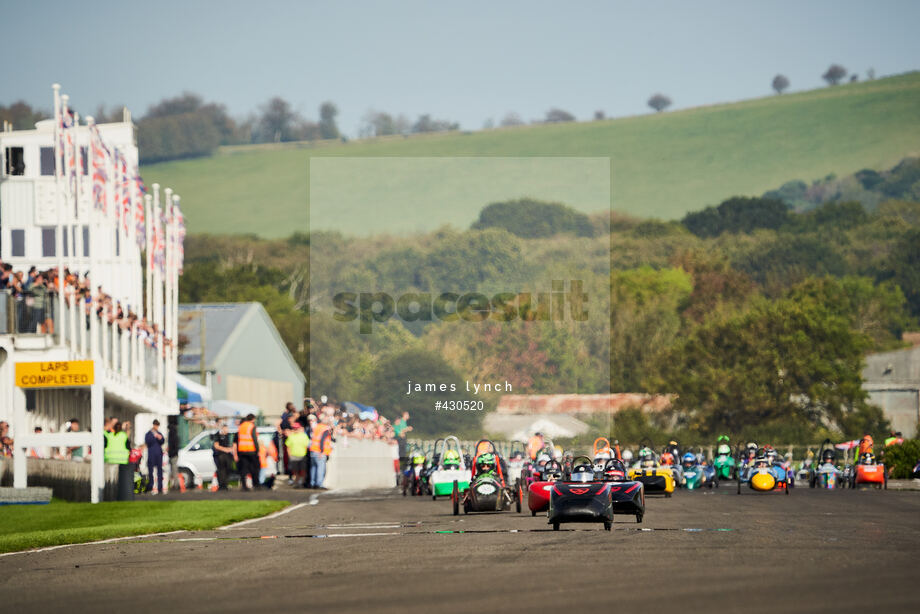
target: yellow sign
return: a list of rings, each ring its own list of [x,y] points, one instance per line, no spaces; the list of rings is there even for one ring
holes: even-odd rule
[[[15,382],[18,387],[25,388],[42,388],[91,386],[94,382],[94,364],[92,360],[84,360],[80,361],[46,362],[20,362],[15,364]]]

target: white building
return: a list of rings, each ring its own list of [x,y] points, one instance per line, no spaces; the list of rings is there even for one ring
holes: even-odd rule
[[[177,352],[162,337],[174,338],[177,315],[177,276],[174,256],[165,266],[165,274],[144,275],[142,246],[151,244],[139,239],[133,207],[147,214],[146,219],[162,219],[157,196],[132,195],[130,224],[118,222],[112,209],[106,214],[94,206],[90,126],[80,125],[78,116],[72,129],[61,131],[59,119],[39,121],[33,130],[11,131],[7,125],[0,134],[0,261],[26,273],[32,265],[40,271],[60,267],[89,277],[93,292],[99,287],[124,309],[157,324],[158,333],[144,335],[140,321],[128,327],[101,316],[74,297],[46,299],[42,310],[36,309],[27,296],[14,297],[10,291],[0,289],[0,419],[11,424],[14,441],[14,485],[25,486],[26,466],[22,453],[30,446],[72,446],[77,441],[92,445],[92,500],[101,495],[103,437],[102,415],[149,424],[153,417],[178,413],[175,380]],[[26,388],[16,386],[16,363],[60,362],[94,360],[95,386],[79,388]],[[117,149],[135,176],[138,159],[134,126],[127,111],[122,122],[98,125],[98,135],[111,153]],[[62,132],[82,150],[83,168],[76,171],[77,179],[68,178],[60,169],[68,165],[68,157],[59,155]],[[122,202],[117,170],[108,159],[109,169],[104,187],[110,208]],[[82,434],[61,432],[70,418],[80,419]],[[28,475],[29,483],[40,482],[40,476]],[[41,436],[32,434],[35,426],[44,428]],[[145,433],[136,431],[135,440]]]

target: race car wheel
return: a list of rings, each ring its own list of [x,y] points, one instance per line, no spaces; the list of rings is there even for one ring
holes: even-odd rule
[[[537,513],[536,511],[532,511],[531,514],[532,512],[532,517],[535,517]]]
[[[883,485],[884,483],[884,489],[887,490],[888,486],[888,480],[887,473],[885,473],[883,478],[884,480]]]
[[[643,514],[636,514],[636,520],[637,524],[642,523],[643,519]]]
[[[672,497],[672,493],[668,492],[666,492],[665,495],[666,498],[670,498]]]
[[[453,483],[453,487],[451,495],[452,506],[453,510],[453,515],[456,516],[459,514],[459,492],[458,481],[454,479]]]
[[[611,531],[612,529],[612,522],[611,522],[607,521],[609,522],[604,522],[604,529],[607,531]]]
[[[471,505],[469,501],[470,500],[465,500],[463,504],[463,508],[464,514],[468,514],[470,511]]]
[[[553,530],[555,531],[559,531],[560,529],[560,523],[558,522],[553,522]]]
[[[432,500],[435,501],[437,500],[437,496],[436,494],[432,494]]]
[[[741,482],[740,477],[737,482],[737,494],[740,495],[741,493]]]

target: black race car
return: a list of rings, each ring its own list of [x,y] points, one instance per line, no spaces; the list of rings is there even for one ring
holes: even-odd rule
[[[559,530],[561,523],[582,522],[602,522],[606,531],[611,530],[614,517],[613,501],[611,496],[613,483],[597,480],[591,459],[585,456],[573,458],[571,471],[566,473],[563,480],[554,484],[551,491],[548,513],[548,522],[552,525],[554,530]]]

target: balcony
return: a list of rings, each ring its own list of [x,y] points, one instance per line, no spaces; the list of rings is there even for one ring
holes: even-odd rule
[[[170,374],[176,349],[165,341],[161,334],[147,332],[136,320],[130,325],[109,320],[104,314],[98,316],[96,304],[80,303],[72,296],[61,306],[56,294],[50,294],[38,301],[29,295],[17,297],[7,290],[0,290],[0,335],[10,335],[19,349],[45,353],[48,360],[94,360],[97,364],[97,373],[101,372],[106,396],[138,411],[157,413],[174,413],[177,408],[174,368]]]

